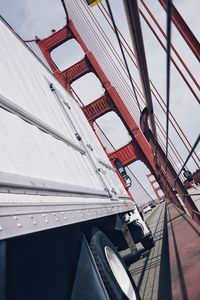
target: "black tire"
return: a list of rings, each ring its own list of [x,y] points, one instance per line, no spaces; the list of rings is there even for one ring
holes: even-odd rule
[[[92,252],[98,269],[107,291],[111,300],[128,300],[132,299],[141,300],[139,293],[130,273],[125,265],[125,264],[114,246],[108,238],[99,230],[96,229],[92,231],[92,235],[90,241],[90,247]],[[133,289],[132,291],[136,298],[131,298],[127,295],[125,293],[122,289],[113,272],[109,264],[108,259],[106,255],[106,251],[110,252],[117,261],[119,263],[120,267],[123,266],[123,272],[125,271],[128,277],[127,278],[128,282],[132,285]]]
[[[141,243],[146,250],[149,250],[155,246],[155,242],[153,237],[151,234],[142,239]]]
[[[136,243],[140,242],[143,239],[144,235],[144,229],[142,225],[138,222],[133,222],[129,224],[128,223],[128,227],[134,241]]]

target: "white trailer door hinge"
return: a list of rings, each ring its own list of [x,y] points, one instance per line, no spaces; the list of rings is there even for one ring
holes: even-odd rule
[[[78,141],[81,141],[82,139],[82,138],[76,131],[75,135]]]
[[[69,104],[70,103],[68,103],[65,101],[63,101],[63,103],[70,111],[71,108]]]
[[[101,168],[100,168],[96,169],[97,174],[98,173],[102,173],[100,174],[106,175],[108,173],[106,171]]]
[[[93,150],[93,149],[91,145],[92,144],[87,144],[87,146],[92,152]]]

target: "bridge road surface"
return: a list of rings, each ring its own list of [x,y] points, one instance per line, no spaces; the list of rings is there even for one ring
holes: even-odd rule
[[[145,220],[150,228],[154,236],[155,242],[155,247],[148,252],[144,253],[141,257],[141,259],[131,265],[129,269],[134,280],[139,290],[142,300],[172,300],[171,289],[170,266],[169,261],[168,244],[167,221],[166,202],[160,204],[150,212],[145,215]],[[188,193],[190,194],[198,209],[200,210],[200,184],[196,189],[192,188],[188,189]]]
[[[199,186],[198,184],[197,189],[192,188],[188,189],[188,192],[191,196],[198,209],[200,210],[200,184]]]
[[[167,225],[166,202],[160,204],[150,212],[145,215],[145,219],[152,232],[154,236],[155,242],[155,246],[149,251],[145,253],[141,256],[141,259],[131,265],[129,269],[134,280],[139,290],[142,300],[172,300],[171,293],[170,272],[169,268],[168,245],[167,229]]]

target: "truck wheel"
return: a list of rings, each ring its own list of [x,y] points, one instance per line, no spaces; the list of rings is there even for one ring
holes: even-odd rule
[[[146,250],[149,250],[155,246],[155,242],[153,237],[151,234],[142,239],[141,243]]]
[[[98,230],[94,230],[90,242],[90,247],[92,252],[98,269],[108,293],[111,300],[139,300],[141,299],[138,292],[137,288],[131,276],[122,259],[112,243],[102,232]]]
[[[136,243],[140,242],[144,236],[144,227],[138,222],[133,222],[129,224],[128,223],[128,227],[134,241]]]

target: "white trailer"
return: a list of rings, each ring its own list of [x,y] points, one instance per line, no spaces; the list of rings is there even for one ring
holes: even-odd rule
[[[1,299],[17,300],[28,299],[102,299],[140,299],[137,290],[124,263],[117,252],[129,247],[135,252],[135,243],[141,241],[146,249],[153,246],[152,236],[138,212],[136,206],[128,195],[116,172],[77,103],[67,92],[46,67],[14,32],[2,18],[0,24],[0,139],[0,285]]]

